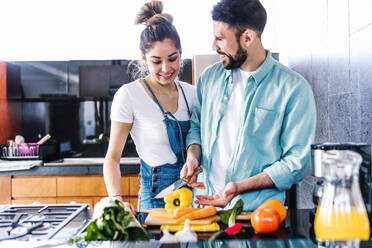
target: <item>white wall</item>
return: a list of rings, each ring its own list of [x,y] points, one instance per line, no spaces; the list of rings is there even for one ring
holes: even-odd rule
[[[96,0],[13,0],[0,0],[0,7],[1,12],[0,19],[1,26],[0,51],[0,60],[9,61],[50,60],[81,60],[128,59],[139,58],[139,36],[144,26],[132,24],[135,16],[140,7],[149,0],[108,0],[104,1]],[[213,37],[211,16],[210,12],[213,6],[218,0],[164,0],[164,11],[174,15],[174,24],[180,33],[183,50],[183,58],[191,58],[195,54],[215,53],[211,49]],[[277,0],[261,0],[268,13],[268,22],[266,30],[263,36],[263,41],[266,47],[273,51],[278,51],[277,26],[278,21]]]

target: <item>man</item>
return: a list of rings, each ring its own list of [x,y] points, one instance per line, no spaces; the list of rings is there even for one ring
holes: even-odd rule
[[[214,37],[213,47],[220,56],[221,62],[208,67],[200,77],[197,84],[197,101],[191,121],[191,126],[187,139],[187,159],[180,176],[190,176],[195,168],[200,165],[205,171],[197,177],[197,182],[205,184],[206,190],[194,189],[195,203],[202,205],[212,205],[229,208],[240,198],[244,201],[244,210],[254,210],[267,199],[272,198],[285,202],[285,190],[306,177],[310,163],[310,145],[313,140],[316,123],[316,109],[312,90],[304,78],[273,59],[271,53],[263,48],[261,38],[266,22],[266,11],[258,0],[221,0],[212,10]],[[191,185],[196,181],[193,177]]]

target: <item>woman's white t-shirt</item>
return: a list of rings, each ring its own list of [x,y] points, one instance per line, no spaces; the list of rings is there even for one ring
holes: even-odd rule
[[[169,142],[163,115],[159,107],[147,93],[139,80],[121,86],[114,96],[111,108],[111,120],[126,123],[132,123],[132,128],[130,132],[132,138],[136,146],[136,150],[140,158],[146,162],[149,166],[154,167],[168,163],[173,164],[178,160],[172,151]],[[181,90],[176,83],[179,92],[177,113],[173,114],[178,121],[186,121],[190,119],[185,101]],[[191,113],[196,97],[195,87],[187,83],[179,81],[185,93]]]

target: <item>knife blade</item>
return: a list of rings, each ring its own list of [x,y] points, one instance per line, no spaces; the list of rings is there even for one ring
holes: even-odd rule
[[[160,199],[170,194],[174,191],[186,185],[189,181],[191,177],[196,176],[204,170],[200,166],[196,168],[191,176],[187,178],[181,178],[166,188],[162,190],[159,194],[154,197],[153,199]]]

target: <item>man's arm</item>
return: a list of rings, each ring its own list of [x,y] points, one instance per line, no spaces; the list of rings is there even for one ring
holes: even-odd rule
[[[199,166],[201,161],[201,134],[200,136],[201,108],[202,97],[201,88],[201,78],[199,78],[198,83],[196,89],[196,99],[195,103],[193,107],[193,112],[190,121],[190,128],[188,134],[186,138],[186,142],[187,152],[186,161],[180,173],[180,177],[183,178],[190,176],[193,174],[195,168]],[[194,176],[190,181],[192,184],[195,180]]]

